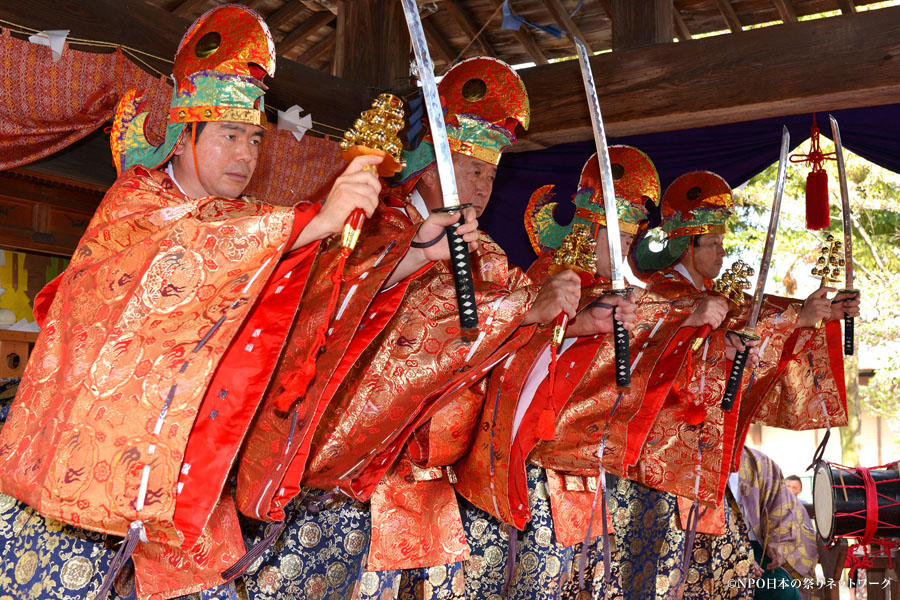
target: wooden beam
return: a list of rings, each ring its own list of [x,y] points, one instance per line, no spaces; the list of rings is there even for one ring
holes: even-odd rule
[[[720,12],[725,20],[728,27],[732,33],[739,33],[743,31],[742,25],[736,13],[729,0],[716,0],[716,4]]]
[[[524,26],[517,30],[512,31],[531,59],[538,65],[548,64],[548,60],[529,31]],[[503,4],[502,0],[491,0],[495,10]]]
[[[686,41],[692,39],[692,36],[677,8],[673,5],[673,11],[672,9],[675,33],[680,41]]]
[[[287,0],[282,7],[266,18],[266,23],[273,32],[277,31],[283,24],[289,21],[305,10],[305,6],[298,0]]]
[[[591,58],[608,135],[615,137],[706,126],[804,113],[894,103],[900,95],[900,54],[897,43],[900,38],[900,6],[862,12],[851,18],[821,19],[747,31],[740,36],[722,35],[669,45],[659,45],[598,55]],[[590,119],[577,61],[566,61],[518,71],[528,88],[532,110],[531,126],[521,150],[592,138]]]
[[[422,21],[425,34],[430,47],[438,51],[447,63],[452,64],[457,57],[457,53],[450,45],[437,29],[430,19],[423,19]]]
[[[336,31],[332,31],[302,54],[298,57],[298,61],[305,65],[309,65],[322,57],[327,52],[335,46],[337,38]]]
[[[854,0],[837,0],[838,6],[842,13],[843,14],[856,14],[856,8]]]
[[[799,22],[791,0],[773,0],[779,15],[779,16],[783,23],[794,23]]]
[[[333,14],[328,11],[321,11],[310,17],[301,25],[285,36],[280,42],[276,43],[276,54],[285,54],[307,39],[311,35],[323,27],[331,24],[336,18]]]
[[[0,172],[0,213],[3,217],[0,221],[0,247],[70,256],[84,232],[103,196],[102,191],[88,190],[17,170]]]
[[[587,48],[590,54],[594,52],[586,37],[570,16],[569,13],[562,4],[560,0],[543,0],[543,3],[555,21],[571,36],[581,39]]]
[[[639,2],[632,0],[611,0],[612,18],[612,47],[614,51],[662,43],[670,43],[673,39],[673,7],[672,0],[654,0]]]
[[[598,0],[607,17],[612,22],[612,8],[610,0]]]
[[[171,12],[179,17],[192,18],[197,11],[205,4],[207,0],[185,0]]]
[[[86,3],[51,0],[3,0],[0,4],[0,18],[39,30],[69,28],[73,37],[123,44],[168,59],[174,57],[176,48],[191,22],[141,0],[92,0]],[[266,95],[266,105],[283,110],[298,103],[314,115],[318,122],[340,128],[352,122],[371,102],[371,90],[359,83],[343,80],[297,63],[278,56],[276,76],[266,82],[270,88]],[[161,73],[171,73],[171,62],[144,58]]]
[[[480,27],[476,26],[469,15],[459,4],[456,0],[443,0],[442,4],[448,11],[464,31],[470,40],[475,40],[481,47],[484,54],[488,56],[497,57],[496,52],[484,36],[483,32],[479,34]]]
[[[380,91],[409,86],[409,76],[410,40],[401,5],[397,0],[342,0],[338,5],[337,43],[334,60],[334,73],[343,78],[365,84]]]

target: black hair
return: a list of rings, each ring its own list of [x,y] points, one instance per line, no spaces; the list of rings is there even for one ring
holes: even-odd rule
[[[799,476],[795,475],[790,475],[784,478],[787,480],[794,481],[799,482],[802,490],[803,483],[802,485],[802,480]]]

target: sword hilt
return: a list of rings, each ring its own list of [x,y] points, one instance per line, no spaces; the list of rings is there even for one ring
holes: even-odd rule
[[[854,353],[854,318],[846,313],[844,316],[844,354],[851,357]]]
[[[465,222],[465,218],[462,214],[460,219],[445,228],[450,252],[450,261],[454,279],[461,329],[465,330],[476,329],[478,325],[478,318],[469,248],[457,230],[460,225]],[[455,206],[434,209],[433,212],[443,212],[454,213],[472,205],[468,204],[462,204]]]
[[[612,315],[613,323],[613,337],[615,353],[615,365],[616,383],[618,387],[625,388],[630,387],[630,345],[629,334],[622,323],[615,319],[615,312],[614,310]],[[631,292],[633,288],[628,287],[626,288],[619,288],[603,291],[604,294],[615,294],[625,297]]]
[[[854,353],[854,336],[855,332],[854,329],[855,323],[853,317],[845,313],[844,316],[844,354],[851,357]],[[843,289],[838,291],[841,293],[851,293],[858,294],[858,290],[854,289]],[[852,298],[846,298],[847,301]]]
[[[737,351],[727,380],[726,387],[721,406],[722,410],[731,412],[738,393],[749,354],[750,348],[745,346],[744,350]],[[741,339],[744,342],[754,339],[759,339],[759,337],[753,334],[745,332],[732,332],[737,334]]]

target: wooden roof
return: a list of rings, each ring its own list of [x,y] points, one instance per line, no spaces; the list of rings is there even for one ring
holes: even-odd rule
[[[524,24],[519,31],[502,29],[501,0],[419,0],[437,72],[445,71],[455,59],[481,55],[490,55],[514,65],[533,62],[539,64],[574,55],[572,44],[566,36],[559,38]],[[804,17],[823,13],[848,14],[856,12],[857,8],[880,3],[873,0],[673,0],[672,38],[683,39],[719,32],[740,32],[743,28],[775,23],[793,23]],[[329,73],[338,74],[334,68],[337,32],[337,0],[246,0],[247,4],[264,16],[270,26],[279,55]],[[610,50],[613,46],[611,11],[612,0],[510,0],[510,6],[516,14],[540,25],[551,25],[582,36],[594,51]],[[184,18],[193,19],[225,0],[144,0],[150,4]],[[638,6],[646,3],[629,0]]]

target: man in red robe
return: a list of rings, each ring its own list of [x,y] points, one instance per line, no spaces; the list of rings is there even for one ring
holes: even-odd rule
[[[174,67],[175,88],[164,143],[155,147],[145,140],[139,93],[129,92],[118,107],[111,142],[120,176],[105,197],[76,250],[70,267],[40,294],[35,310],[43,328],[0,440],[0,491],[0,545],[4,550],[0,596],[64,598],[73,590],[105,597],[116,574],[134,551],[134,584],[126,576],[118,579],[111,593],[116,597],[167,598],[204,590],[204,597],[234,597],[234,585],[225,585],[221,572],[246,552],[226,478],[292,326],[301,322],[308,334],[330,318],[303,299],[315,273],[333,263],[333,238],[354,208],[373,214],[381,187],[376,177],[362,169],[379,159],[365,156],[349,164],[321,205],[281,207],[241,196],[256,167],[265,126],[262,77],[274,73],[273,43],[263,19],[245,7],[230,4],[207,12],[192,26],[180,44]],[[412,256],[406,265],[426,264],[424,258]],[[125,536],[117,557],[113,540]],[[307,349],[315,336],[305,335]]]
[[[537,282],[547,277],[554,263],[570,263],[559,256],[571,252],[577,227],[596,232],[588,236],[588,242],[597,241],[589,281],[582,292],[581,311],[566,331],[569,337],[553,352],[549,330],[536,335],[512,357],[493,368],[473,450],[454,466],[459,480],[455,488],[467,500],[462,508],[472,555],[466,568],[468,597],[555,598],[578,589],[571,587],[576,543],[595,539],[602,530],[597,491],[606,471],[623,475],[631,421],[640,409],[645,395],[664,393],[671,378],[661,382],[649,376],[662,363],[677,369],[685,354],[677,349],[689,341],[693,328],[717,318],[708,305],[673,306],[638,290],[633,304],[626,302],[616,307],[616,318],[633,327],[631,388],[621,390],[615,385],[613,343],[603,324],[616,300],[601,297],[611,274],[598,163],[593,156],[583,169],[575,202],[575,218],[570,228],[557,225],[552,217],[551,189],[544,187],[533,194],[526,216],[526,228],[540,257],[528,272]],[[610,147],[623,251],[647,224],[647,206],[659,203],[659,180],[647,155],[629,146]]]
[[[448,263],[438,260],[418,271],[377,264],[345,281],[346,295],[358,299],[370,280],[386,269],[391,275],[359,314],[339,304],[325,348],[316,361],[317,373],[304,396],[284,412],[277,409],[278,394],[297,396],[277,378],[274,384],[275,395],[250,433],[240,467],[237,494],[240,510],[256,521],[279,521],[259,530],[252,523],[247,529],[262,558],[243,576],[251,598],[265,599],[294,594],[345,596],[357,587],[362,597],[378,597],[406,572],[408,585],[415,586],[428,566],[443,569],[442,583],[452,588],[467,553],[451,484],[441,468],[413,466],[411,443],[429,430],[428,423],[458,394],[531,334],[534,323],[551,321],[561,310],[573,312],[578,293],[577,277],[563,274],[542,287],[533,285],[519,270],[508,265],[501,249],[482,233],[472,256],[479,329],[460,332],[453,279]],[[529,111],[525,87],[512,69],[496,59],[476,58],[458,64],[441,80],[460,201],[473,203],[477,215],[487,205],[501,151],[515,141],[515,127],[528,125]],[[362,231],[360,243],[382,248],[388,258],[411,247],[430,256],[431,244],[442,238],[420,231],[415,245],[409,232],[442,203],[431,141],[427,138],[406,157],[408,166]],[[472,420],[467,413],[430,440],[444,457],[464,449]]]

